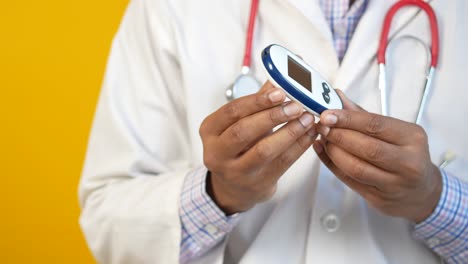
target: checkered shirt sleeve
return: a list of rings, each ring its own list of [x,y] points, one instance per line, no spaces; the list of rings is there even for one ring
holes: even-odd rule
[[[443,184],[443,188],[440,200],[433,214],[424,221],[416,225],[414,234],[417,239],[421,240],[430,248],[444,259],[448,263],[468,263],[468,184],[442,170]]]
[[[179,209],[180,218],[182,226],[182,235],[180,247],[180,263],[187,263],[188,261],[197,257],[208,251],[222,241],[225,236],[232,230],[240,219],[240,215],[236,214],[231,216],[226,216],[213,201],[206,191],[206,184],[207,170],[204,166],[187,173],[182,192]]]

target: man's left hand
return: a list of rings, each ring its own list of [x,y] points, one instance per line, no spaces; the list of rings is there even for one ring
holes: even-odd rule
[[[429,217],[436,207],[439,200],[442,188],[442,179],[439,169],[431,161],[429,152],[427,136],[423,128],[415,124],[392,118],[370,113],[355,105],[345,97],[343,93],[339,92],[345,106],[345,110],[329,110],[322,113],[318,130],[323,140],[314,142],[314,148],[322,161],[338,178],[362,196],[373,207],[388,215],[402,217],[418,223]]]

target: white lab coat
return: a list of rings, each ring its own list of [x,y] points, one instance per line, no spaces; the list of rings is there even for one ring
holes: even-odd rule
[[[186,173],[202,164],[202,146],[198,130],[203,119],[226,102],[224,91],[240,73],[250,1],[244,0],[167,1],[159,0],[133,0],[130,4],[120,29],[114,41],[90,139],[87,156],[79,191],[82,210],[80,222],[88,244],[97,260],[102,263],[178,263],[181,226],[178,213],[180,192]],[[346,187],[320,164],[313,150],[309,150],[288,170],[279,182],[279,189],[273,198],[243,214],[241,221],[226,240],[194,263],[327,263],[438,263],[439,259],[425,246],[411,237],[412,225],[405,220],[385,216],[368,207],[362,198]],[[341,66],[336,57],[329,28],[316,0],[261,0],[254,44],[253,74],[262,82],[267,80],[260,63],[260,51],[270,43],[279,43],[298,53],[336,87],[342,88],[350,98],[368,110],[380,113],[376,52],[384,15],[394,0],[372,0],[357,29]],[[433,163],[439,163],[445,151],[452,150],[458,157],[446,170],[450,173],[468,181],[467,99],[468,47],[468,2],[464,0],[431,0],[438,17],[441,36],[440,64],[422,123],[428,134]],[[424,82],[426,55],[421,46],[412,42],[402,42],[393,49],[393,56],[389,59],[390,115],[405,120],[414,120]],[[429,45],[430,37],[426,16],[414,8],[407,8],[399,13],[393,23],[391,37],[405,35],[416,36]],[[336,232],[328,232],[320,222],[327,215],[335,215],[341,223]]]

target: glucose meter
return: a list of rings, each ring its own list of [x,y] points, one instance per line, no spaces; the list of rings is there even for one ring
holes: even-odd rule
[[[327,81],[315,70],[294,53],[279,45],[274,44],[265,48],[262,53],[262,59],[263,65],[267,73],[269,80],[276,86],[284,90],[286,94],[290,99],[302,104],[306,111],[318,116],[324,111],[330,109],[342,109],[343,105],[337,93]]]

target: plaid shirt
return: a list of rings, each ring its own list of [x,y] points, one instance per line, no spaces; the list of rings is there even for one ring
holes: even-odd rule
[[[182,225],[182,238],[180,252],[180,262],[184,263],[201,255],[215,246],[231,231],[239,220],[240,214],[227,216],[219,209],[206,192],[206,180],[207,168],[201,167],[189,173],[186,177],[181,196],[180,209],[180,217]],[[443,189],[440,201],[434,213],[423,222],[415,226],[414,236],[424,242],[427,246],[446,259],[448,263],[465,263],[468,258],[468,184],[462,182],[453,176],[449,176],[443,171]],[[353,5],[349,8],[349,0],[320,0],[320,5],[331,28],[334,44],[339,60],[343,59],[352,36],[359,21],[366,9],[369,0],[356,0]]]
[[[225,237],[225,235],[231,231],[239,220],[239,213],[232,216],[226,217],[223,211],[221,211],[206,192],[206,182],[207,168],[201,167],[187,174],[183,187],[179,211],[182,225],[182,236],[180,252],[180,262],[184,263],[193,258],[202,254],[214,246]]]
[[[443,188],[440,200],[433,214],[424,221],[415,226],[414,234],[415,238],[421,240],[430,248],[445,259],[447,263],[468,263],[468,184],[442,170]]]
[[[339,60],[341,61],[344,56],[360,19],[366,10],[369,0],[356,0],[350,8],[350,0],[320,0],[320,5],[331,30],[335,49]]]

